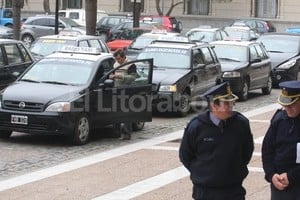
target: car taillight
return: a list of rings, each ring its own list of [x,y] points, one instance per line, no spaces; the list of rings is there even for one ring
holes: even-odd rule
[[[268,32],[270,28],[268,24],[268,23],[265,23],[267,31],[268,29]]]

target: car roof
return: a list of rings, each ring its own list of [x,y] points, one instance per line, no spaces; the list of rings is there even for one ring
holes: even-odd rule
[[[195,31],[201,31],[210,32],[214,32],[218,30],[222,30],[219,28],[208,28],[196,27],[198,28],[193,28],[188,31],[188,32]]]
[[[88,35],[73,35],[75,36],[69,35],[64,35],[56,34],[58,35],[53,35],[41,36],[40,39],[55,39],[70,40],[74,40],[89,39],[99,39],[100,41],[100,38],[96,36]]]
[[[244,41],[229,40],[221,40],[219,41],[215,41],[211,42],[211,45],[219,44],[226,45],[232,45],[245,46],[249,46],[251,44],[256,43],[258,42],[250,41],[246,41],[242,40]]]
[[[152,44],[148,45],[148,47],[156,47],[171,48],[188,49],[190,49],[196,46],[210,46],[209,44],[205,43],[201,43],[187,42],[183,42],[167,41],[154,41],[154,43],[150,43]]]
[[[52,54],[51,54],[45,57],[46,58],[55,58],[74,59],[78,59],[90,61],[96,62],[97,61],[100,59],[109,58],[113,58],[113,54],[111,53],[106,53],[94,54],[81,53],[67,52],[57,52]]]
[[[261,35],[261,37],[264,36],[274,35],[275,36],[289,36],[300,37],[300,34],[296,33],[281,32],[269,32],[267,33],[263,33],[265,34]]]

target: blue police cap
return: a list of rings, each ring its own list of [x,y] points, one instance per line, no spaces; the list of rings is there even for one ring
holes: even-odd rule
[[[279,87],[281,88],[281,93],[277,101],[278,101],[278,103],[284,106],[290,105],[296,102],[300,97],[300,81],[285,81],[287,82],[283,82],[279,83]]]
[[[235,101],[239,98],[234,94],[232,92],[230,86],[228,82],[224,82],[224,83],[214,86],[201,95],[202,97],[206,97],[209,100],[214,100],[212,101],[219,99],[217,100],[224,101]]]

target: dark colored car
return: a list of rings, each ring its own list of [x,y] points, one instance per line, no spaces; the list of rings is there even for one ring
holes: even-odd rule
[[[178,21],[175,17],[167,16],[158,16],[153,15],[149,16],[145,16],[141,17],[141,20],[145,22],[155,22],[161,24],[167,31],[172,32],[176,32],[180,33],[182,30],[182,25],[181,21]]]
[[[257,41],[263,44],[265,48],[270,56],[272,64],[272,74],[273,86],[277,86],[280,82],[292,80],[298,80],[298,74],[300,63],[300,34],[284,33],[269,33],[261,36]]]
[[[76,145],[87,144],[92,130],[116,123],[127,122],[133,123],[133,129],[136,130],[144,126],[136,126],[152,119],[151,100],[152,84],[152,74],[153,60],[151,59],[126,63],[117,68],[113,68],[114,60],[112,53],[103,53],[94,48],[72,47],[65,47],[64,52],[55,53],[45,57],[38,61],[25,71],[14,83],[3,90],[0,95],[0,138],[9,138],[13,131],[17,131],[34,134],[65,135]],[[138,71],[138,78],[134,80],[131,85],[115,86],[113,80],[109,79],[109,76],[121,67],[128,64],[143,65],[143,71]]]
[[[221,63],[222,75],[222,81],[228,81],[232,89],[233,93],[237,94],[240,100],[244,101],[248,99],[248,94],[250,90],[261,89],[263,94],[270,94],[272,89],[271,68],[271,60],[263,46],[259,43],[255,42],[243,41],[216,41],[211,43],[214,47],[214,49]]]
[[[111,28],[119,24],[124,22],[128,22],[132,21],[132,19],[131,17],[123,16],[105,16],[107,17],[102,17],[96,24],[96,34],[101,37],[104,41],[107,41],[109,37],[109,32]]]
[[[34,59],[32,55],[29,50],[21,41],[9,39],[0,39],[0,89],[4,88],[17,79],[18,76],[26,70],[26,68],[30,66],[34,61]]]
[[[188,31],[185,35],[185,36],[189,38],[190,41],[201,42],[210,42],[214,41],[223,40],[229,36],[227,32],[220,28],[204,28],[198,27],[200,28],[194,28]]]
[[[108,38],[107,41],[111,41],[115,39],[120,33],[127,29],[132,29],[133,27],[133,21],[128,21],[130,22],[124,22],[117,25],[111,28],[108,34]],[[161,25],[157,23],[148,23],[140,22],[139,24],[139,28],[152,29],[163,29]]]
[[[53,15],[38,15],[36,16],[32,16],[27,18],[25,22],[22,23],[20,36],[22,41],[29,47],[35,39],[42,36],[51,35],[55,34],[55,16]],[[76,31],[81,34],[85,34],[85,27],[78,24],[76,22],[69,18],[60,17],[58,22],[58,26],[59,32],[64,29],[71,29],[74,31]]]
[[[239,20],[235,20],[230,26],[234,26],[244,24],[252,28],[253,28],[257,29],[260,34],[263,34],[269,32],[276,32],[276,28],[274,24],[271,21],[262,19],[237,19]]]
[[[151,45],[146,46],[143,50],[137,57],[137,59],[154,58],[153,84],[154,86],[153,108],[160,112],[169,112],[177,114],[180,116],[184,116],[190,111],[190,103],[195,100],[196,97],[207,90],[211,87],[219,83],[221,68],[220,64],[212,47],[207,43],[198,43],[167,41],[153,41]]]

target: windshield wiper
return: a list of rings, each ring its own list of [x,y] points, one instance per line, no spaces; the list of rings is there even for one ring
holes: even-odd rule
[[[35,80],[29,79],[20,79],[20,81],[24,81],[29,82],[38,83],[40,82]]]
[[[279,51],[269,51],[267,52],[276,53],[283,53],[285,52]]]
[[[53,84],[66,85],[70,85],[68,84],[63,82],[55,81],[42,81],[42,83],[48,83]]]

